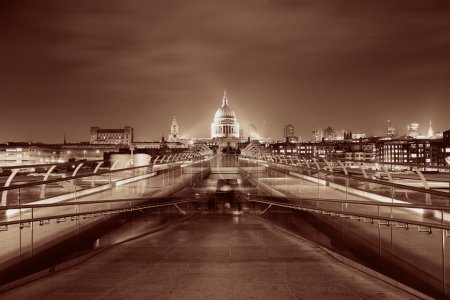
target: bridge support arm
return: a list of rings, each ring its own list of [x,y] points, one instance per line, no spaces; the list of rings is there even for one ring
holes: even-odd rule
[[[46,173],[42,181],[44,182],[47,181],[50,175],[54,169],[55,169],[56,165],[52,165]],[[41,199],[45,198],[46,184],[42,184],[44,185],[41,185],[40,198]]]
[[[317,170],[320,171],[320,167],[318,163],[316,158],[313,158],[313,161],[316,166]]]
[[[360,162],[356,164],[358,165],[360,169],[363,174],[364,178],[368,178],[368,176],[363,166],[363,164],[364,163]]]
[[[324,161],[327,167],[330,172],[333,172],[333,169],[329,161],[325,159],[324,160]]]
[[[344,172],[344,174],[348,176],[348,172],[344,164],[339,160],[337,161],[339,165],[343,170]]]
[[[18,173],[19,169],[17,168],[18,169],[13,169],[12,172],[8,178],[4,186],[5,187],[9,187],[13,179],[16,175]],[[6,190],[2,192],[2,197],[1,204],[2,206],[6,206],[7,198],[8,191]]]

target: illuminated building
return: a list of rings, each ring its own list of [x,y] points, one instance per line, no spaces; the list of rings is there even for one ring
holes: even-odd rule
[[[121,148],[127,147],[125,145],[101,144],[78,143],[74,144],[69,143],[63,144],[22,143],[12,143],[0,144],[0,166],[23,165],[43,164],[52,163],[61,163],[70,161],[85,160],[97,160],[104,159],[104,153],[119,152]]]
[[[407,126],[408,132],[408,136],[409,136],[413,138],[417,138],[419,134],[419,123],[414,123],[416,122],[412,123]]]
[[[292,124],[287,124],[284,128],[284,136],[285,140],[289,141],[290,142],[298,142],[298,138],[299,137],[295,136],[294,127]]]
[[[377,143],[377,158],[379,162],[401,163],[422,164],[444,166],[445,164],[446,151],[449,150],[450,144],[444,140],[430,139],[400,139],[396,140],[388,140]]]
[[[395,138],[397,136],[395,127],[392,126],[390,122],[390,120],[388,120],[388,123],[386,135],[389,138]]]
[[[131,145],[133,141],[133,128],[128,126],[127,126],[122,129],[102,129],[98,127],[91,127],[90,134],[90,144],[104,144],[127,145]]]
[[[228,98],[225,90],[223,98],[222,106],[216,111],[213,123],[211,125],[211,138],[239,138],[240,131],[236,116],[234,112],[228,105]]]
[[[162,137],[161,141],[149,142],[134,142],[133,145],[134,149],[134,153],[145,153],[151,155],[153,160],[157,156],[162,156],[164,155],[178,153],[189,149],[188,143],[183,143],[179,141],[175,142],[175,141],[170,142],[166,141]]]
[[[364,133],[352,133],[351,138],[356,140],[357,139],[362,139],[366,138],[366,134]]]
[[[39,146],[28,143],[17,143],[7,143],[0,146],[0,166],[23,165],[27,165],[48,163],[55,162],[64,162],[59,158],[60,151],[54,147],[48,146],[43,145]]]
[[[179,138],[179,127],[176,119],[174,115],[172,122],[171,128],[171,132],[168,138],[168,141],[171,142],[177,142]]]
[[[335,139],[335,131],[333,127],[329,126],[324,130],[324,139],[328,141],[331,141]]]
[[[427,133],[427,137],[428,139],[432,139],[436,137],[435,136],[434,132],[432,128],[432,123],[430,120],[429,124],[429,128]]]
[[[321,129],[316,129],[318,130],[313,130],[312,133],[312,142],[320,142],[322,141],[324,137],[324,133],[323,132]]]
[[[443,139],[421,139],[401,138],[397,139],[367,138],[328,141],[291,143],[288,141],[281,143],[273,143],[269,145],[269,150],[274,154],[312,158],[339,159],[344,160],[353,160],[371,162],[385,162],[394,163],[442,166],[446,166],[446,160],[450,161],[450,129],[443,133]],[[354,162],[346,162],[347,167],[355,164]]]
[[[284,136],[285,138],[295,136],[294,130],[294,126],[291,124],[287,124],[284,128]]]

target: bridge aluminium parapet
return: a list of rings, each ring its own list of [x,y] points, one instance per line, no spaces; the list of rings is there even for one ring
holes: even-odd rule
[[[277,197],[252,195],[249,201],[262,217],[303,237],[330,250],[375,270],[424,293],[436,298],[445,298],[450,296],[450,284],[449,280],[450,258],[448,251],[450,244],[450,224],[444,220],[444,216],[450,214],[448,207],[410,204],[383,203],[377,202],[330,199],[279,198]],[[410,212],[415,210],[436,211],[441,218],[432,217],[425,220],[418,218],[412,218],[410,214],[401,212]]]
[[[450,193],[423,187],[408,186],[390,181],[379,180],[368,176],[358,176],[336,172],[331,164],[322,167],[317,160],[310,163],[306,160],[301,165],[290,162],[287,157],[275,157],[275,162],[263,156],[249,158],[243,165],[256,169],[255,175],[269,169],[274,169],[306,181],[350,195],[360,197],[360,201],[353,199],[325,199],[318,194],[316,198],[286,195],[274,197],[251,195],[251,201],[263,217],[314,242],[346,257],[360,263],[436,298],[448,298],[450,289],[450,251]],[[275,195],[284,192],[264,182],[250,172],[245,173],[249,177],[269,195]],[[408,201],[398,197],[409,192],[418,195],[419,201]],[[380,194],[377,190],[370,190],[374,186],[383,187],[387,195]],[[361,189],[348,183],[360,182]]]
[[[154,172],[146,166],[112,170],[105,172],[109,177],[107,183],[92,188],[88,188],[29,203],[20,202],[16,204],[0,206],[0,238],[2,245],[0,252],[0,285],[4,284],[61,262],[116,244],[130,238],[150,232],[160,225],[170,223],[172,219],[192,215],[197,202],[195,198],[173,198],[168,196],[210,174],[210,168],[208,159],[199,158],[189,161],[184,161],[180,164],[167,164]],[[80,197],[146,179],[160,174],[164,186],[144,196],[127,199],[91,200],[79,200]],[[51,182],[65,182],[66,178],[10,186],[3,189],[11,190],[37,186]],[[126,178],[113,181],[110,175],[128,171]],[[68,180],[83,179],[92,175],[75,175]],[[140,169],[149,170],[151,173],[134,172]],[[127,235],[120,228],[126,228]]]
[[[155,231],[172,223],[191,216],[196,213],[197,202],[194,198],[179,197],[147,198],[123,199],[56,203],[50,204],[28,205],[5,207],[5,209],[26,209],[31,212],[19,220],[0,222],[0,238],[4,242],[0,254],[0,292],[4,291],[13,287],[19,282],[23,283],[22,278],[43,270],[43,275],[49,274],[53,268],[67,261],[103,250],[115,245]],[[14,236],[21,239],[19,244],[11,243]]]

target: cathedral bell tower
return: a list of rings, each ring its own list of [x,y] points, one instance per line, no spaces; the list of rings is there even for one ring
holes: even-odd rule
[[[174,115],[171,127],[171,131],[169,136],[168,137],[168,141],[171,142],[177,142],[179,138],[179,127],[175,116]]]

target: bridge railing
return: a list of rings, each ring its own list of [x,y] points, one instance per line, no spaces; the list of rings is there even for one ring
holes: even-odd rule
[[[192,155],[184,155],[164,156],[147,165],[133,166],[121,168],[116,168],[116,163],[106,167],[108,161],[84,161],[77,164],[52,164],[10,167],[11,173],[4,181],[0,191],[1,199],[0,206],[15,205],[30,203],[50,203],[75,199],[99,192],[109,190],[114,187],[122,186],[129,183],[149,178],[149,183],[145,187],[141,187],[141,191],[137,190],[132,191],[134,197],[145,194],[150,194],[160,188],[164,188],[179,181],[200,170],[207,172],[209,167],[207,157],[196,157]],[[18,176],[20,170],[25,167],[41,168],[44,172],[27,174],[32,176]],[[162,175],[162,182],[152,186],[151,177],[158,174]]]
[[[186,198],[173,198],[174,204],[171,198],[164,198],[210,174],[209,157],[192,156],[184,159],[161,159],[160,163],[115,169],[113,165],[105,169],[100,168],[102,162],[95,162],[95,169],[79,174],[82,164],[75,168],[68,177],[49,179],[49,175],[42,180],[24,183],[16,182],[0,189],[4,201],[0,207],[0,285],[82,254],[107,247],[149,230],[187,213],[183,207],[191,207],[194,200]],[[54,170],[53,165],[48,165],[47,175]],[[162,199],[166,203],[155,203]]]
[[[197,201],[193,198],[179,197],[151,198],[147,198],[83,201],[32,205],[28,204],[0,207],[0,210],[14,210],[19,212],[16,218],[0,222],[0,292],[14,286],[15,281],[26,276],[44,270],[62,268],[65,262],[76,262],[75,258],[95,253],[112,246],[137,237],[144,235],[170,223],[175,222],[194,213]]]
[[[346,199],[364,199],[384,202],[411,203],[434,205],[450,205],[450,194],[447,189],[440,190],[418,186],[407,185],[393,180],[382,180],[372,176],[361,176],[336,172],[336,169],[329,170],[325,165],[325,170],[316,160],[316,163],[298,165],[281,162],[271,162],[249,158],[240,160],[240,164],[241,168],[245,169],[257,179],[261,179],[276,188],[283,189],[283,193],[289,196],[310,198],[315,197],[319,198],[332,189],[341,193],[336,193],[339,198]],[[293,177],[299,178],[297,181],[287,179]],[[283,182],[283,175],[285,179]]]
[[[249,201],[260,214],[271,221],[343,256],[362,264],[424,293],[436,298],[450,298],[450,218],[450,209],[446,206],[437,206],[410,204],[400,204],[334,199],[315,199],[270,197],[253,195]]]

